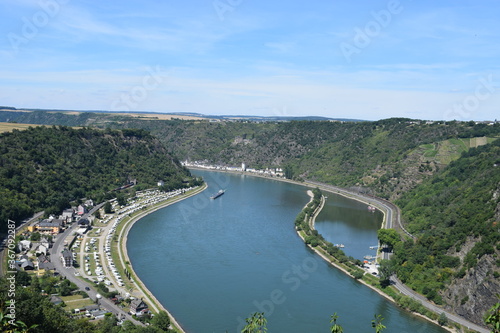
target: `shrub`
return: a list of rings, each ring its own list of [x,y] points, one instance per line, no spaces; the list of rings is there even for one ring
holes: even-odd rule
[[[439,315],[438,320],[439,325],[443,326],[447,325],[448,321],[448,319],[445,313],[443,312]]]

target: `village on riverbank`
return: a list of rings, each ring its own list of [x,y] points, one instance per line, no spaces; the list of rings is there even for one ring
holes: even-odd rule
[[[9,270],[16,270],[18,275],[29,277],[35,275],[44,281],[50,281],[42,292],[46,293],[53,304],[62,306],[73,318],[87,318],[91,320],[99,320],[110,314],[116,315],[120,324],[127,320],[140,325],[156,314],[167,311],[149,291],[136,276],[130,264],[126,249],[126,233],[137,220],[156,210],[203,191],[207,185],[166,192],[155,189],[137,192],[125,202],[120,202],[116,199],[97,205],[89,199],[79,205],[63,211],[60,215],[33,219],[18,229],[17,256],[9,262]],[[170,316],[171,326],[182,333],[182,328],[176,323],[174,318]]]
[[[206,161],[184,161],[180,163],[187,168],[193,168],[209,170],[214,171],[242,172],[247,173],[252,175],[256,175],[269,177],[273,177],[285,179],[285,175],[282,168],[264,168],[266,169],[252,168],[248,167],[245,163],[242,163],[241,166],[215,165],[210,164]]]

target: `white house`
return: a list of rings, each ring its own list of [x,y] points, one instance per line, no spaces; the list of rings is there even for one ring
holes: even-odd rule
[[[39,245],[38,245],[35,251],[35,253],[39,253],[45,255],[47,254],[48,248],[45,246],[41,244]]]
[[[19,246],[20,250],[30,250],[31,248],[31,241],[27,240],[22,240],[19,242]]]

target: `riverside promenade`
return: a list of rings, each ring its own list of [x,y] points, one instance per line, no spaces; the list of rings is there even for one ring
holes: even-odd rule
[[[154,206],[147,210],[136,215],[131,220],[127,221],[121,230],[119,236],[118,252],[122,266],[127,268],[129,270],[132,283],[137,287],[136,291],[140,292],[148,302],[154,308],[156,312],[165,311],[169,316],[173,325],[174,325],[179,332],[185,333],[182,327],[171,314],[156,298],[147,288],[141,280],[139,279],[132,266],[128,255],[126,246],[128,234],[131,228],[137,221],[153,212],[203,192],[207,187],[206,182],[203,185],[196,189],[195,189],[188,193],[165,203]]]
[[[95,286],[86,281],[95,281],[96,277],[100,281],[112,284],[112,288],[124,297],[132,297],[144,300],[153,312],[165,311],[169,316],[173,327],[179,332],[184,332],[183,328],[169,312],[154,296],[141,281],[135,273],[128,257],[126,245],[128,233],[136,221],[160,209],[200,193],[206,189],[206,184],[189,190],[184,193],[172,194],[151,193],[126,206],[120,207],[114,204],[116,213],[105,215],[104,219],[97,223],[93,231],[91,235],[86,234],[81,241],[82,245],[78,252],[81,261],[79,270],[72,269],[76,274],[70,274],[74,280],[75,275],[79,275],[81,279],[77,279],[80,289],[89,288],[87,292],[95,300],[98,293],[94,290]],[[129,319],[137,325],[143,325],[133,319],[130,315],[107,299],[101,298],[99,302],[122,318]],[[89,257],[89,252],[84,250],[83,244],[87,244],[93,241],[97,244],[94,253],[90,255],[92,268],[86,268],[85,257]],[[97,260],[92,258],[98,258],[102,270],[99,276],[93,273],[97,266]],[[66,237],[60,237],[61,241]]]

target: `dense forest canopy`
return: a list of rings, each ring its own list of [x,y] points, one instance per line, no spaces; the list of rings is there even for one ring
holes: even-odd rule
[[[153,187],[162,179],[167,187],[178,188],[188,185],[193,179],[188,170],[182,167],[176,159],[169,155],[165,147],[159,141],[143,130],[105,131],[87,128],[77,129],[66,127],[37,127],[22,131],[15,131],[0,135],[0,211],[0,219],[3,225],[8,218],[17,222],[39,210],[56,213],[67,207],[71,201],[83,198],[90,198],[99,201],[110,195],[109,191],[136,180],[139,188]]]
[[[486,254],[497,258],[500,253],[500,182],[500,139],[492,143],[463,153],[461,158],[453,162],[444,170],[419,186],[403,195],[397,203],[402,209],[404,219],[408,229],[412,234],[418,237],[416,242],[409,240],[396,246],[395,266],[399,277],[407,284],[438,303],[444,303],[439,291],[445,289],[453,278],[463,278],[469,270],[473,269]],[[489,268],[492,278],[500,277],[500,261],[497,260],[495,266]]]
[[[302,179],[311,179],[346,187],[357,186],[385,198],[394,199],[452,160],[460,157],[460,151],[469,149],[468,140],[479,137],[492,139],[500,136],[500,122],[492,125],[457,122],[434,122],[430,123],[401,118],[390,119],[373,122],[345,123],[337,122],[297,121],[273,123],[260,123],[228,122],[214,123],[203,121],[150,121],[130,118],[126,122],[107,122],[102,125],[117,128],[128,127],[146,129],[168,145],[179,159],[237,166],[244,162],[249,167],[256,168],[277,167],[286,168],[289,178]],[[440,151],[422,150],[421,146],[425,144],[438,146]],[[445,140],[457,140],[450,143]]]

